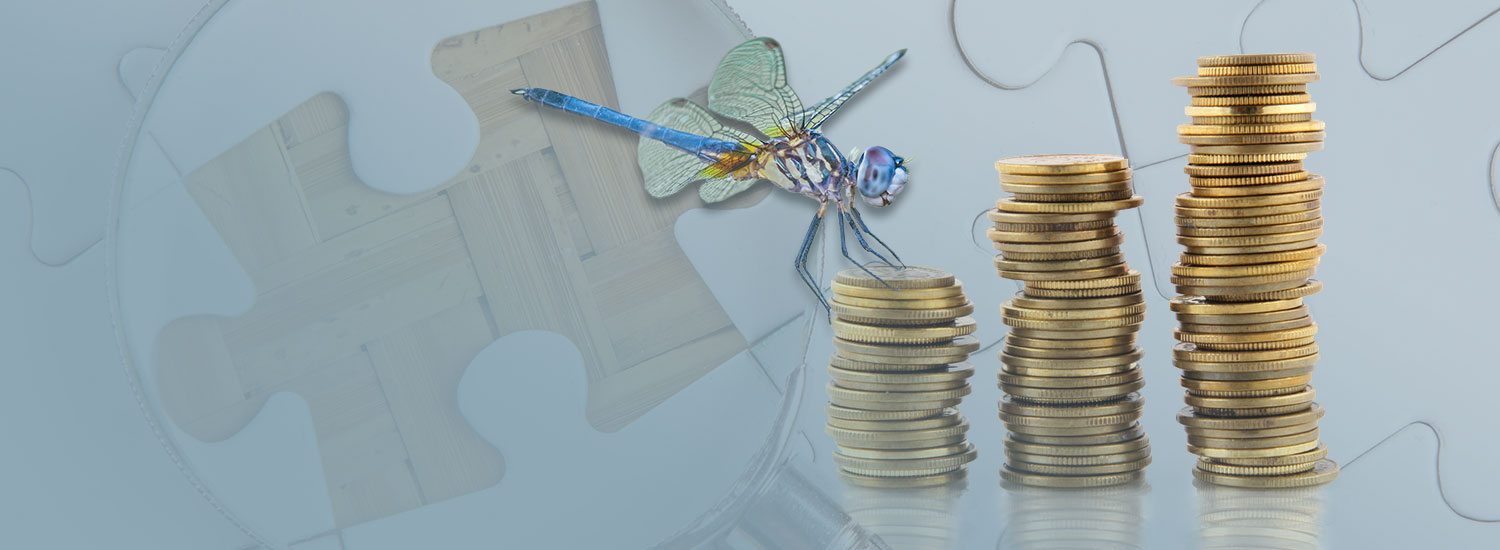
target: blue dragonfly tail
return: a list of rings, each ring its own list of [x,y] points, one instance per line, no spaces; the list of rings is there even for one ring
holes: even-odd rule
[[[541,88],[518,88],[510,91],[532,102],[587,117],[633,131],[644,137],[654,139],[711,163],[719,161],[725,153],[749,151],[742,143],[702,136],[665,127],[640,118],[627,115],[600,105],[559,92]]]

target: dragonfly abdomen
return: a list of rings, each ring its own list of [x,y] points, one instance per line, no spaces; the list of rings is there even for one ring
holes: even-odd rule
[[[690,153],[707,162],[718,162],[729,152],[746,152],[744,146],[736,142],[706,137],[665,127],[640,118],[624,114],[609,108],[556,91],[540,88],[519,88],[511,92],[528,100],[560,110],[591,118],[636,132],[644,137],[657,140],[680,150]]]

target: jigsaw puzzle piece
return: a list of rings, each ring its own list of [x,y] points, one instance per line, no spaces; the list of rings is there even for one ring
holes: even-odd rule
[[[605,434],[591,428],[585,417],[583,364],[578,350],[565,338],[549,332],[525,331],[504,336],[476,356],[459,386],[459,405],[476,431],[506,454],[508,473],[499,486],[344,530],[344,539],[349,549],[366,550],[434,545],[447,548],[466,548],[501,544],[520,547],[649,547],[681,529],[730,493],[741,473],[772,434],[782,397],[747,351],[734,357],[620,431]],[[795,345],[801,338],[795,332],[777,345]]]
[[[106,277],[103,247],[94,247],[63,267],[48,267],[34,261],[26,237],[31,223],[25,185],[14,173],[0,169],[0,235],[4,235],[0,307],[11,314],[0,318],[0,341],[8,352],[5,384],[0,385],[0,413],[7,419],[0,431],[9,451],[0,457],[0,469],[26,474],[7,476],[0,511],[7,519],[0,533],[0,546],[15,548],[101,548],[232,549],[244,546],[251,539],[203,498],[163,453],[161,443],[141,416],[142,411],[121,369],[103,283]]]
[[[1317,374],[1320,401],[1329,412],[1323,423],[1324,438],[1338,459],[1367,446],[1412,420],[1430,421],[1448,435],[1442,466],[1447,478],[1464,482],[1445,485],[1446,496],[1458,512],[1469,515],[1500,515],[1500,504],[1493,499],[1500,484],[1491,462],[1500,450],[1492,422],[1474,407],[1492,400],[1500,375],[1473,364],[1492,353],[1487,328],[1500,303],[1500,291],[1482,282],[1483,275],[1500,269],[1500,252],[1479,244],[1500,230],[1491,190],[1490,164],[1496,141],[1494,129],[1483,124],[1453,124],[1457,120],[1489,120],[1500,117],[1500,107],[1491,99],[1489,74],[1473,70],[1500,47],[1500,27],[1486,23],[1452,41],[1398,78],[1382,82],[1372,78],[1359,65],[1357,13],[1348,2],[1267,2],[1246,22],[1244,40],[1246,51],[1316,51],[1323,79],[1312,90],[1331,135],[1326,150],[1309,156],[1309,168],[1329,181],[1323,209],[1327,222],[1322,240],[1330,248],[1317,276],[1327,284],[1324,292],[1310,301],[1320,325],[1319,344],[1324,358]]]
[[[621,112],[644,117],[668,98],[684,96],[686,91],[704,86],[725,52],[752,36],[711,2],[684,3],[672,0],[601,1],[598,6],[600,20],[605,22],[603,36],[608,52]],[[674,67],[678,69],[665,71],[661,67]]]
[[[1363,67],[1373,79],[1388,80],[1397,77],[1462,34],[1475,29],[1500,10],[1500,4],[1492,0],[1466,0],[1436,5],[1388,0],[1361,0],[1356,3],[1360,26],[1360,60]]]
[[[30,184],[33,217],[30,247],[38,260],[53,266],[73,259],[104,236],[102,213],[126,125],[132,113],[133,98],[121,90],[115,70],[122,52],[137,46],[165,47],[201,6],[202,0],[155,0],[144,3],[97,5],[87,2],[52,2],[11,10],[0,22],[0,48],[13,53],[0,60],[0,72],[9,84],[0,91],[0,119],[6,120],[6,131],[0,135],[0,168],[9,169]]]

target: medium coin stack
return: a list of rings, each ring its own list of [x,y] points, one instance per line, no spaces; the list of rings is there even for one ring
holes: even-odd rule
[[[1136,346],[1136,335],[1146,313],[1139,272],[1129,267],[1121,251],[1124,237],[1113,221],[1118,211],[1142,205],[1141,197],[1134,195],[1127,159],[1112,155],[1044,155],[1007,158],[996,163],[1002,189],[1014,195],[999,200],[988,216],[996,225],[987,232],[999,254],[994,261],[1001,277],[1023,281],[1024,290],[1002,305],[1003,320],[1010,330],[1000,355],[999,385],[1004,392],[999,413],[1009,432],[1004,442],[1007,461],[1000,473],[1005,480],[1023,485],[1057,487],[1102,487],[1138,480],[1151,459],[1149,441],[1138,422],[1143,406],[1142,350]]]
[[[1311,278],[1326,247],[1318,242],[1323,223],[1320,207],[1324,179],[1303,169],[1302,159],[1323,146],[1325,123],[1311,119],[1315,108],[1305,86],[1319,79],[1312,53],[1210,56],[1198,58],[1198,76],[1172,79],[1174,84],[1187,87],[1192,103],[1186,110],[1193,123],[1179,126],[1179,141],[1192,146],[1187,168],[1192,191],[1177,196],[1175,212],[1179,243],[1187,248],[1171,271],[1179,296],[1170,303],[1180,322],[1173,362],[1182,370],[1187,406],[1177,417],[1188,431],[1188,449],[1200,457],[1193,475],[1205,482],[1238,487],[1300,487],[1324,483],[1337,477],[1338,469],[1319,440],[1317,423],[1323,412],[1308,381],[1319,356],[1314,337],[1318,329],[1302,299],[1321,290],[1321,282]]]
[[[834,458],[843,479],[856,484],[878,487],[907,487],[948,483],[963,475],[965,465],[976,457],[976,450],[965,438],[970,424],[955,408],[971,390],[968,379],[974,373],[967,356],[980,348],[978,340],[971,335],[977,327],[970,315],[974,306],[963,293],[962,284],[950,273],[930,267],[876,267],[847,269],[837,274],[831,286],[835,354],[831,358],[827,431],[837,443]]]

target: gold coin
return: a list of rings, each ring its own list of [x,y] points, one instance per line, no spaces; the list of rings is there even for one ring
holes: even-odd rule
[[[1325,144],[1321,141],[1312,141],[1308,142],[1269,144],[1237,145],[1190,145],[1191,153],[1210,155],[1216,154],[1229,155],[1251,155],[1289,153],[1302,154],[1322,150]]]
[[[1219,409],[1255,409],[1287,406],[1308,403],[1315,399],[1316,391],[1312,386],[1307,386],[1300,392],[1282,395],[1248,398],[1228,398],[1206,397],[1186,392],[1185,401],[1188,405],[1196,408]]]
[[[1232,315],[1282,311],[1304,306],[1300,298],[1261,303],[1221,303],[1209,301],[1202,297],[1186,296],[1179,296],[1169,301],[1169,308],[1173,311],[1179,313],[1202,315]]]
[[[1140,417],[1141,411],[1137,409],[1118,413],[1084,417],[1053,417],[1031,416],[1014,414],[1001,410],[999,414],[1000,419],[1009,427],[1036,427],[1079,428],[1122,425],[1132,423]]]
[[[1258,457],[1224,457],[1216,458],[1210,457],[1206,459],[1217,463],[1243,466],[1270,466],[1312,463],[1326,458],[1328,451],[1326,446],[1321,444],[1312,449],[1301,453],[1289,455]]]
[[[1015,200],[1025,202],[1061,203],[1094,202],[1118,201],[1130,198],[1135,194],[1130,190],[1113,192],[1087,193],[1066,194],[1056,193],[1037,194],[1029,193],[1016,193],[1012,195]]]
[[[1009,317],[1002,317],[1004,325],[1018,328],[1052,330],[1088,330],[1132,326],[1137,326],[1144,322],[1144,315],[1137,314],[1119,317],[1098,319],[1060,319],[1050,320],[1024,319]]]
[[[1258,125],[1267,124],[1280,124],[1310,122],[1314,120],[1312,113],[1295,113],[1291,114],[1255,115],[1233,116],[1198,116],[1190,117],[1191,123],[1195,125],[1210,126]]]
[[[1291,63],[1269,64],[1202,66],[1198,69],[1198,76],[1228,76],[1251,75],[1294,74],[1317,73],[1316,64],[1311,62]]]
[[[1316,238],[1298,241],[1250,246],[1224,246],[1218,247],[1196,246],[1184,246],[1184,254],[1203,255],[1214,255],[1255,254],[1269,252],[1278,252],[1311,248],[1318,244]],[[1187,294],[1192,294],[1192,292],[1181,292]],[[1272,287],[1265,290],[1273,290]]]
[[[968,384],[964,381],[919,383],[893,384],[851,381],[837,381],[836,384],[842,388],[873,392],[909,392],[938,391],[962,388]]]
[[[942,365],[964,362],[969,358],[969,353],[958,353],[950,355],[916,356],[904,357],[876,355],[847,350],[838,350],[837,354],[842,358],[847,360],[852,364],[879,364],[882,368],[874,370],[923,370]]]
[[[1109,374],[1093,376],[1061,377],[1030,376],[1012,373],[1002,369],[998,374],[999,382],[1004,385],[1034,388],[1057,389],[1064,389],[1119,386],[1138,381],[1143,377],[1142,371],[1137,367],[1127,366],[1127,370]]]
[[[945,457],[962,454],[973,449],[972,443],[965,442],[957,444],[939,447],[908,449],[863,449],[856,447],[839,446],[835,451],[835,457],[849,459],[873,461],[901,461],[915,459]]]
[[[1243,417],[1229,418],[1204,416],[1195,412],[1192,407],[1186,407],[1180,410],[1176,417],[1180,424],[1190,427],[1225,430],[1254,430],[1278,428],[1316,423],[1326,413],[1320,404],[1312,403],[1310,408],[1304,411],[1285,415],[1257,418]]]
[[[1192,97],[1215,96],[1271,95],[1307,93],[1307,84],[1281,84],[1279,85],[1247,86],[1193,86],[1187,87],[1188,92]]]
[[[1003,465],[999,475],[1006,481],[1022,485],[1037,487],[1058,488],[1093,488],[1120,485],[1136,481],[1144,477],[1143,471],[1137,470],[1119,473],[1092,475],[1047,475],[1016,471],[1008,465]]]
[[[1222,237],[1279,234],[1303,231],[1322,228],[1325,221],[1320,217],[1307,221],[1294,223],[1264,226],[1213,228],[1204,228],[1186,227],[1178,229],[1178,234],[1183,236],[1206,237]]]
[[[1028,402],[1019,396],[1003,395],[999,402],[1001,412],[1012,415],[1057,418],[1085,418],[1139,412],[1144,408],[1145,399],[1140,393],[1132,392],[1115,401],[1078,406],[1065,406],[1043,405]]]
[[[1243,333],[1286,330],[1311,326],[1313,322],[1309,315],[1299,318],[1273,322],[1269,322],[1252,325],[1247,324],[1229,325],[1185,323],[1180,323],[1180,330],[1187,333],[1206,334],[1220,334]]]
[[[841,352],[846,351],[862,354],[896,358],[903,357],[943,357],[955,355],[966,355],[978,350],[980,345],[978,340],[972,336],[964,335],[943,343],[923,345],[893,346],[861,343],[839,338],[834,338],[835,347]]]
[[[1251,325],[1263,323],[1272,323],[1305,317],[1309,315],[1309,311],[1305,304],[1284,309],[1252,313],[1226,314],[1211,314],[1177,313],[1178,321],[1185,324],[1212,325]]]
[[[1028,289],[1036,288],[1045,289],[1085,289],[1108,288],[1140,284],[1141,277],[1139,271],[1132,269],[1125,274],[1116,276],[1092,279],[1049,281],[1026,281]]]
[[[1113,212],[1137,207],[1144,203],[1144,198],[1133,194],[1130,198],[1121,200],[1068,203],[1050,203],[1022,202],[1007,198],[1003,198],[997,201],[997,209],[1001,211],[1021,213],[1055,213],[1064,214]]]
[[[1006,447],[1005,452],[1007,461],[1022,469],[1034,469],[1035,465],[1055,467],[1087,467],[1113,465],[1132,463],[1149,458],[1151,454],[1149,448],[1110,454],[1065,456],[1034,454],[1021,451]]]
[[[1124,243],[1124,235],[1119,233],[1117,227],[1112,227],[1105,230],[1097,230],[1104,232],[1102,237],[1070,242],[1023,243],[992,241],[992,246],[1006,254],[1006,258],[1010,259],[1010,253],[1047,253],[1070,252],[1089,250],[1098,250],[1117,247]]]
[[[1047,435],[1027,434],[1015,432],[1007,433],[1006,438],[1026,443],[1044,445],[1080,446],[1105,445],[1135,440],[1145,436],[1144,432],[1139,423],[1133,423],[1115,431],[1089,435]]]
[[[1082,223],[1104,221],[1112,223],[1115,216],[1114,212],[1071,213],[1067,214],[1030,212],[1008,212],[996,210],[989,210],[986,215],[994,223],[1026,223],[1033,224],[1048,223]]]
[[[933,418],[949,413],[950,409],[938,409],[931,411],[880,411],[855,409],[832,404],[827,404],[825,410],[830,419],[834,418],[857,421],[901,421]]]
[[[1227,236],[1216,236],[1212,237],[1179,235],[1177,239],[1179,243],[1189,247],[1204,248],[1227,247],[1253,247],[1309,241],[1322,235],[1322,227],[1315,227],[1310,229],[1297,230],[1281,233],[1268,233]],[[1294,224],[1281,224],[1285,226]]]
[[[974,460],[977,456],[977,452],[972,445],[965,443],[966,450],[959,454],[940,457],[904,459],[871,459],[851,457],[834,451],[833,462],[847,471],[869,475],[903,475],[896,472],[910,472],[939,473],[943,471],[949,471]]]
[[[967,471],[964,467],[947,472],[923,476],[895,477],[886,477],[868,476],[845,471],[841,469],[837,472],[842,480],[852,485],[863,487],[881,489],[911,489],[935,487],[952,484],[965,480]]]
[[[1240,54],[1209,56],[1198,57],[1197,64],[1201,67],[1226,66],[1259,65],[1292,64],[1314,63],[1316,54],[1306,53],[1265,53],[1263,54]]]
[[[1308,336],[1304,337],[1284,340],[1266,341],[1240,342],[1223,342],[1211,344],[1199,344],[1205,347],[1221,351],[1252,351],[1286,349],[1296,348],[1314,343],[1315,336]],[[1244,334],[1218,334],[1214,335],[1194,335],[1194,337],[1221,336],[1244,336]]]
[[[1001,389],[1012,397],[1036,403],[1051,404],[1068,404],[1077,405],[1094,404],[1118,399],[1140,390],[1144,387],[1144,381],[1138,379],[1113,386],[1097,386],[1070,388],[1040,388],[1025,386],[1015,386],[1001,383]],[[1062,426],[1060,423],[1051,426]]]
[[[1274,428],[1241,430],[1223,430],[1189,427],[1184,428],[1189,436],[1236,439],[1244,438],[1251,439],[1286,436],[1303,433],[1316,428],[1315,423]]]
[[[960,398],[926,401],[884,401],[848,400],[837,397],[830,396],[830,403],[849,408],[885,411],[934,411],[958,406],[961,402]]]
[[[1144,303],[1144,298],[1142,294],[1133,294],[1118,296],[1091,298],[1058,299],[1029,296],[1022,292],[1017,292],[1010,301],[1014,307],[1030,309],[1047,309],[1051,310],[1105,308],[1118,307]]]
[[[858,420],[842,418],[832,416],[828,417],[828,425],[847,430],[884,432],[901,431],[915,431],[941,428],[958,425],[964,417],[955,409],[945,409],[937,416],[916,419],[894,420]]]
[[[1307,431],[1294,434],[1261,438],[1242,438],[1238,437],[1222,438],[1203,436],[1188,434],[1188,443],[1202,448],[1229,449],[1252,449],[1275,448],[1310,442],[1317,442],[1319,435],[1318,428],[1314,427]]]
[[[1207,187],[1201,186],[1193,187],[1190,193],[1195,197],[1241,197],[1257,195],[1267,195],[1293,193],[1324,188],[1324,179],[1315,176],[1306,180],[1275,184],[1228,187]]]
[[[1322,288],[1322,283],[1315,279],[1311,279],[1305,285],[1283,290],[1271,290],[1221,296],[1218,298],[1228,301],[1264,301],[1307,296],[1320,292]]]
[[[1081,184],[1100,184],[1122,182],[1129,183],[1133,172],[1128,168],[1119,170],[1106,172],[1071,174],[1040,175],[1000,173],[1000,179],[1003,189],[1006,184],[1026,184],[1043,187],[1050,187],[1054,189],[1045,192],[1070,192],[1059,188],[1066,188]]]
[[[1233,277],[1191,277],[1174,275],[1170,279],[1173,284],[1179,286],[1202,287],[1253,287],[1290,281],[1304,281],[1315,273],[1314,267],[1290,272],[1264,274]]]
[[[1187,445],[1189,452],[1201,456],[1216,458],[1253,458],[1277,456],[1287,456],[1302,453],[1314,449],[1318,446],[1319,442],[1317,440],[1280,447],[1249,449],[1222,449],[1206,447],[1199,447],[1191,444]]]
[[[996,169],[1003,174],[1037,174],[1041,175],[1058,174],[1056,175],[1119,171],[1128,167],[1128,161],[1124,158],[1116,155],[1100,154],[1055,154],[1053,155],[1036,155],[1012,157],[999,160],[995,165]]]
[[[1194,379],[1222,381],[1240,381],[1266,379],[1310,374],[1314,369],[1317,355],[1290,361],[1301,361],[1301,365],[1290,368],[1265,368],[1265,370],[1254,370],[1255,363],[1220,363],[1214,365],[1223,366],[1231,365],[1238,370],[1226,370],[1222,372],[1197,368],[1188,361],[1174,360],[1174,366],[1183,369],[1182,377]],[[1243,365],[1244,369],[1237,368]]]
[[[1285,152],[1250,154],[1223,154],[1194,151],[1189,154],[1189,163],[1197,165],[1243,164],[1250,163],[1283,163],[1297,161],[1301,161],[1306,158],[1307,152]],[[1194,122],[1199,122],[1196,116]]]
[[[1188,144],[1196,146],[1227,146],[1250,145],[1279,144],[1298,144],[1308,142],[1321,142],[1326,139],[1326,133],[1321,131],[1309,132],[1266,134],[1195,135],[1182,135],[1178,138],[1179,143]]]
[[[1311,102],[1286,104],[1264,105],[1214,106],[1189,106],[1185,108],[1185,114],[1192,116],[1251,116],[1312,113],[1316,111],[1316,103]]]
[[[880,357],[873,357],[871,361],[866,361],[850,358],[836,353],[831,355],[829,361],[831,366],[847,370],[865,372],[891,372],[896,373],[922,371],[928,371],[948,366],[948,363],[961,363],[967,359],[967,353],[950,362],[934,363],[930,361],[912,362],[896,362],[896,358]]]
[[[1174,276],[1195,277],[1241,277],[1292,272],[1310,269],[1316,267],[1320,260],[1316,258],[1282,263],[1264,264],[1254,264],[1234,266],[1191,266],[1176,262],[1171,267],[1171,271]]]
[[[1309,201],[1260,207],[1242,208],[1199,208],[1180,206],[1174,206],[1174,210],[1177,216],[1188,218],[1243,218],[1284,214],[1314,210],[1320,207],[1320,200],[1309,200]]]
[[[1287,348],[1268,350],[1246,351],[1220,351],[1200,349],[1198,345],[1193,343],[1183,342],[1173,346],[1173,355],[1175,359],[1182,359],[1191,361],[1222,362],[1270,361],[1295,358],[1310,355],[1319,351],[1315,344],[1296,348]]]
[[[1034,367],[1014,365],[1002,365],[1001,372],[1002,377],[1006,375],[1024,377],[1026,387],[1050,388],[1098,387],[1118,375],[1126,376],[1127,381],[1138,379],[1128,374],[1138,368],[1138,363],[1089,368],[1062,368]],[[1070,385],[1064,384],[1062,379],[1074,379],[1080,381],[1076,384]],[[1057,382],[1044,384],[1053,380]]]
[[[885,266],[871,266],[867,269],[880,279],[873,278],[861,268],[848,268],[836,274],[834,281],[842,285],[867,288],[883,288],[892,287],[900,289],[928,289],[954,286],[956,281],[952,274],[939,269],[916,266],[899,267]]]
[[[1176,127],[1180,136],[1221,136],[1263,134],[1268,135],[1281,135],[1324,131],[1327,125],[1323,121],[1309,120],[1311,121],[1268,124],[1237,124],[1215,125],[1185,124]],[[1247,101],[1278,97],[1296,97],[1294,96],[1238,96],[1240,97],[1200,98],[1206,102],[1220,103],[1220,106],[1236,106],[1230,101]],[[1245,105],[1252,105],[1255,103],[1245,103]]]
[[[1338,477],[1339,469],[1336,463],[1325,459],[1315,463],[1314,468],[1308,471],[1292,475],[1274,476],[1241,476],[1216,473],[1195,468],[1193,472],[1195,477],[1205,482],[1224,486],[1248,488],[1292,488],[1309,487],[1329,483]]]
[[[987,230],[987,237],[995,242],[1012,243],[1045,243],[1049,244],[1097,240],[1117,235],[1119,231],[1117,227],[1111,226],[1105,228],[1088,230],[1072,231],[1032,232],[1010,232],[997,230],[992,228]]]
[[[1007,342],[1001,349],[1005,354],[1014,356],[1038,359],[1073,359],[1090,358],[1117,355],[1132,352],[1135,348],[1134,344],[1129,344],[1109,347],[1061,349],[1033,348],[1013,345]]]
[[[831,425],[825,426],[825,432],[840,441],[840,445],[850,445],[866,449],[861,442],[872,441],[890,442],[903,441],[919,441],[946,438],[965,434],[969,429],[969,424],[967,418],[960,418],[958,422],[931,428],[894,431],[890,430],[865,430],[844,428]]]
[[[1127,353],[1111,356],[1088,358],[1058,359],[1044,359],[1016,356],[1002,353],[999,357],[1004,364],[1008,366],[1047,368],[1052,369],[1087,368],[1094,368],[1133,364],[1139,361],[1144,355],[1144,350],[1136,348]]]
[[[1006,251],[1001,255],[1007,260],[1014,261],[1058,261],[1096,258],[1121,254],[1120,246],[1108,246],[1108,247],[1089,250],[1066,251],[1060,252],[1028,252]]]
[[[1215,76],[1176,77],[1171,80],[1172,85],[1192,87],[1215,86],[1258,86],[1288,84],[1304,84],[1318,81],[1321,77],[1316,73],[1302,73],[1298,74],[1256,75]]]
[[[951,286],[934,288],[893,289],[882,287],[866,287],[846,285],[834,280],[831,286],[835,299],[845,296],[891,300],[902,300],[944,298],[959,296],[963,295],[962,282],[955,280]]]
[[[1305,202],[1320,199],[1323,195],[1322,189],[1311,189],[1299,192],[1228,197],[1205,197],[1193,195],[1189,193],[1179,194],[1176,198],[1176,204],[1189,208],[1233,209],[1261,207]]]
[[[870,325],[897,326],[918,326],[948,323],[973,313],[975,305],[969,302],[960,307],[939,309],[919,309],[915,310],[899,309],[863,308],[844,305],[837,302],[831,302],[832,311],[841,320]]]
[[[1225,106],[1258,105],[1304,103],[1312,101],[1310,95],[1306,93],[1293,93],[1291,94],[1250,95],[1226,96],[1195,96],[1190,99],[1190,106]],[[1271,130],[1251,132],[1240,132],[1231,130],[1223,132],[1205,132],[1183,131],[1179,125],[1179,133],[1269,133],[1289,131],[1304,131],[1302,130]],[[1220,127],[1234,127],[1230,125],[1213,125]],[[1314,129],[1320,130],[1324,128],[1320,125]]]
[[[1105,219],[1083,222],[1057,223],[1022,223],[994,222],[994,228],[1003,231],[1068,231],[1094,229],[1098,229],[1114,225],[1113,217]],[[987,215],[993,217],[996,211],[990,210]]]
[[[966,442],[966,435],[961,434],[948,437],[924,440],[876,441],[857,441],[859,448],[872,449],[891,449],[896,450],[903,449],[926,448],[945,446]],[[847,442],[836,442],[836,445],[848,447]]]
[[[959,336],[971,334],[977,329],[977,324],[972,317],[961,317],[948,324],[936,325],[893,327],[855,324],[836,317],[831,323],[834,333],[837,337],[852,341],[870,344],[896,344],[900,345],[921,344],[932,344],[950,340]]]
[[[1314,463],[1273,466],[1242,466],[1217,463],[1207,459],[1200,458],[1197,464],[1197,468],[1206,472],[1236,476],[1282,476],[1296,474],[1312,470]]]
[[[1203,191],[1214,192],[1219,189],[1270,185],[1303,182],[1315,177],[1322,177],[1310,175],[1307,171],[1300,170],[1293,172],[1250,176],[1218,177],[1189,177],[1189,182],[1193,187],[1194,194]]]
[[[1261,373],[1267,376],[1272,376],[1276,373],[1307,369],[1315,365],[1320,358],[1320,354],[1315,353],[1293,358],[1258,361],[1235,361],[1215,362],[1174,359],[1173,364],[1195,377],[1202,377],[1209,374],[1252,374]]]
[[[1033,455],[1062,456],[1096,456],[1130,452],[1149,449],[1149,438],[1143,434],[1137,437],[1125,441],[1097,444],[1065,445],[1032,443],[1019,440],[1008,434],[1003,441],[1006,449]]]
[[[995,268],[1000,271],[1024,272],[1029,273],[1064,273],[1106,267],[1111,267],[1124,264],[1125,258],[1121,253],[1093,258],[1055,261],[1035,262],[1009,260],[997,255],[994,261]]]
[[[1132,186],[1129,179],[1118,181],[1108,181],[1100,183],[1078,183],[1062,185],[1051,183],[1034,184],[1002,181],[1001,186],[1003,191],[1014,193],[1035,194],[1054,194],[1066,196],[1081,194],[1105,193],[1131,190]]]
[[[1181,256],[1181,263],[1185,265],[1202,266],[1226,266],[1264,264],[1284,262],[1293,262],[1319,258],[1326,252],[1326,245],[1318,244],[1312,247],[1294,250],[1254,254],[1235,254],[1219,255],[1185,254]]]
[[[1012,328],[1009,333],[1010,335],[1027,338],[1057,340],[1077,339],[1078,340],[1104,338],[1124,336],[1133,336],[1138,330],[1138,326],[1125,326],[1121,327],[1087,330],[1060,330],[1038,329]]]
[[[1019,346],[1031,349],[1060,350],[1085,349],[1094,349],[1134,345],[1136,338],[1134,334],[1129,334],[1122,336],[1088,339],[1065,340],[1032,338],[1021,337],[1014,334],[1009,334],[1005,341],[1007,345]]]
[[[1122,306],[1098,308],[1060,309],[1034,309],[1015,306],[1014,301],[1006,301],[1001,304],[1002,313],[1008,316],[1024,319],[1060,320],[1065,319],[1095,319],[1144,314],[1146,309],[1145,302],[1137,302]]]
[[[900,372],[871,372],[846,369],[830,364],[827,371],[834,380],[842,385],[848,383],[883,384],[897,385],[947,383],[961,383],[973,375],[974,369],[968,362],[951,365],[945,365],[931,370]]]
[[[1100,465],[1082,466],[1064,466],[1044,464],[1008,462],[1007,466],[1012,469],[1024,471],[1035,474],[1064,476],[1091,475],[1100,475],[1144,470],[1143,469],[1152,462],[1148,452],[1145,457],[1127,462]]]
[[[894,404],[895,403],[920,403],[949,400],[962,398],[972,392],[972,388],[966,385],[957,388],[931,391],[871,391],[851,389],[842,387],[831,381],[825,386],[830,398],[842,402],[865,402]],[[883,409],[887,410],[903,410],[901,409]]]
[[[923,310],[957,308],[971,303],[967,298],[961,295],[940,298],[910,299],[892,299],[870,298],[855,296],[836,295],[831,298],[835,302],[850,306],[862,308],[905,310]]]
[[[1305,173],[1302,162],[1283,162],[1281,163],[1233,165],[1186,165],[1184,170],[1189,176],[1197,178],[1232,178],[1264,176],[1299,173]]]

